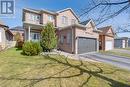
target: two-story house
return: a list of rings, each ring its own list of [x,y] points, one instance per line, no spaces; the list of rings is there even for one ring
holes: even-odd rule
[[[39,40],[40,38],[40,34],[41,30],[45,24],[46,25],[48,22],[52,22],[54,24],[55,28],[59,28],[63,27],[76,23],[80,22],[79,21],[78,17],[76,15],[71,8],[68,8],[60,11],[54,12],[49,11],[45,10],[39,10],[29,9],[25,8],[24,10],[23,8],[23,26],[25,30],[25,40]]]
[[[91,19],[80,23],[80,21],[76,14],[74,12],[71,8],[64,9],[56,12],[45,10],[44,10],[26,9],[28,8],[24,9],[23,10],[23,25],[25,32],[25,39],[26,41],[35,40],[39,40],[40,38],[40,33],[44,25],[46,25],[48,22],[52,22],[57,30],[58,39],[59,39],[57,50],[58,49],[71,53],[78,54],[89,52],[99,51],[98,39],[99,41],[99,32],[101,31],[97,30],[97,29],[94,23]]]

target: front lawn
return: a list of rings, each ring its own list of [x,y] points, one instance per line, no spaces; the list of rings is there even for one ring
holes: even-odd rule
[[[15,47],[4,52],[1,52],[0,55],[0,87],[130,87],[130,72],[128,71],[117,68],[114,67],[106,64],[94,62],[88,62],[78,61],[70,59],[68,59],[64,57],[59,55],[41,56],[34,56],[28,57],[30,56],[25,56],[21,55],[21,50],[17,50],[17,52]]]
[[[112,51],[101,51],[100,53],[106,54],[110,54],[120,56],[130,58],[130,52],[129,54],[127,53],[123,53],[118,51],[114,51],[110,50]]]
[[[130,50],[130,47],[126,48],[123,48],[126,50]]]

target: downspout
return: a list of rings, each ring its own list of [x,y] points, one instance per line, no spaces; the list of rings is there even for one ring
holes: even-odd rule
[[[74,53],[74,45],[73,47],[74,43],[74,37],[73,39],[74,36],[73,27],[71,27],[72,33],[72,45],[71,43],[72,49],[72,53]]]

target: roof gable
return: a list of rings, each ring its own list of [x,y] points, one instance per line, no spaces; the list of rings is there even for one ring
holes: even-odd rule
[[[112,26],[108,26],[100,28],[97,29],[103,31],[100,33],[106,35],[110,35],[114,36],[115,34],[112,28]]]
[[[89,19],[87,20],[79,23],[81,24],[85,26],[86,26],[90,23],[93,25],[91,26],[95,26],[95,24],[93,20],[91,19]]]
[[[87,20],[82,22],[79,23],[83,25],[84,25],[84,26],[88,24],[88,22],[92,19]]]
[[[78,21],[80,21],[80,20],[74,11],[70,8],[68,8],[58,11],[57,12],[57,13],[61,13],[69,10],[70,12],[71,10],[71,13],[75,16]]]

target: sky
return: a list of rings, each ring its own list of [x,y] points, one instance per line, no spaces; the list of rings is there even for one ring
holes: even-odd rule
[[[79,12],[82,11],[80,10],[89,6],[88,2],[91,0],[15,0],[15,14],[13,18],[0,18],[3,22],[11,28],[12,27],[18,26],[22,26],[22,9],[25,8],[41,9],[46,9],[56,11],[61,10],[67,8],[71,8],[77,13],[75,14],[79,14]],[[127,12],[128,13],[124,12],[122,13],[116,17],[107,21],[100,25],[100,27],[108,25],[112,25],[113,28],[117,28],[120,25],[126,25],[124,24],[128,23],[128,21],[130,18],[130,14]],[[119,34],[118,35],[118,36],[123,37],[125,36],[130,37],[130,33],[121,33]],[[81,21],[86,20],[90,18],[93,18],[96,14],[92,13],[92,15],[88,17],[86,17],[82,19],[81,20]],[[112,0],[115,1],[117,0]],[[97,12],[98,14],[98,11]]]

